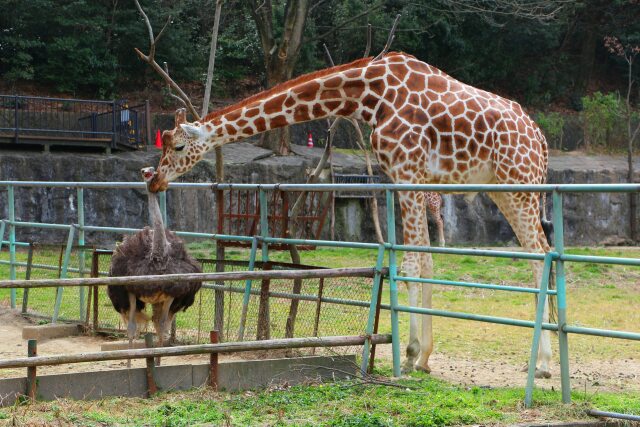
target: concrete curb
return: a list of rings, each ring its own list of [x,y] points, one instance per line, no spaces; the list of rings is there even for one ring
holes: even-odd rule
[[[336,357],[316,356],[286,359],[276,359],[222,362],[219,364],[218,389],[222,391],[235,391],[264,388],[280,384],[293,385],[312,380],[337,380],[355,376],[357,368],[354,355]],[[99,399],[110,396],[133,397],[144,397],[147,391],[146,368],[128,369],[37,376],[37,400],[54,400],[60,398],[68,398],[88,400]],[[160,391],[183,390],[207,385],[210,371],[208,363],[202,364],[161,366],[156,368],[156,381]],[[0,406],[11,406],[26,391],[26,378],[0,379]]]
[[[24,326],[22,332],[22,338],[26,340],[31,339],[44,340],[72,336],[76,336],[80,334],[80,324],[72,324],[58,323],[56,324],[51,324],[32,326]]]

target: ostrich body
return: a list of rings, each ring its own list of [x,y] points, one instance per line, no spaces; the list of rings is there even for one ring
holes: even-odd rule
[[[137,276],[203,272],[200,265],[187,251],[183,241],[171,231],[165,229],[160,211],[157,194],[147,191],[149,203],[149,213],[153,228],[147,227],[135,234],[126,236],[123,241],[116,249],[111,260],[110,276]],[[139,285],[135,286],[108,286],[108,295],[114,307],[128,325],[127,333],[130,344],[140,328],[149,320],[143,311],[147,303],[153,306],[152,318],[160,346],[164,345],[165,334],[176,313],[185,310],[193,304],[196,294],[201,286],[201,282],[172,282],[168,283]],[[154,175],[154,168],[146,168],[141,171],[147,186]]]

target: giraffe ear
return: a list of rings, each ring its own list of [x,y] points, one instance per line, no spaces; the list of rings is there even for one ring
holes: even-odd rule
[[[186,123],[186,109],[182,108],[181,108],[177,110],[176,111],[174,116],[175,122],[175,127],[184,123]]]
[[[201,128],[188,124],[180,124],[180,126],[187,135],[188,136],[194,138],[198,138],[204,135]]]

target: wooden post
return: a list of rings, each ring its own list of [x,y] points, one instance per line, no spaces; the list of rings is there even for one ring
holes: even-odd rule
[[[258,316],[257,335],[256,340],[269,340],[270,338],[269,294],[270,283],[270,279],[266,278],[261,281],[261,287]],[[271,262],[263,263],[263,270],[271,270]]]
[[[383,291],[384,276],[381,274],[380,281],[380,288],[378,293],[378,297],[376,305],[375,321],[374,324],[373,334],[377,334],[378,330],[379,322],[381,307],[381,299]],[[369,358],[369,362],[368,373],[372,373],[374,368],[376,345],[375,343],[371,343],[371,350]]]
[[[93,286],[93,331],[96,332],[98,328],[99,322],[98,318],[99,310],[99,290],[98,286]],[[95,278],[99,277],[99,261],[100,257],[98,252],[94,250],[92,257],[92,264],[91,277]]]
[[[214,293],[215,306],[214,317],[214,329],[218,331],[220,341],[224,340],[224,291],[215,290]],[[217,218],[217,232],[220,234],[224,234],[224,192],[221,190],[216,190]],[[216,243],[216,261],[215,272],[224,272],[225,268],[224,262],[225,258],[225,248],[222,241],[218,240]],[[216,285],[224,286],[224,281],[217,281]]]
[[[147,392],[149,397],[158,392],[157,386],[155,380],[155,366],[154,357],[146,357],[146,362]],[[145,344],[147,348],[153,348],[154,346],[152,333],[145,333]]]
[[[218,391],[218,353],[210,353],[210,377],[209,379],[210,385],[214,391]],[[219,341],[219,335],[217,330],[210,330],[210,344],[217,344]]]
[[[26,395],[31,401],[35,401],[36,397],[37,385],[37,367],[27,367]],[[28,357],[33,357],[37,356],[37,340],[31,338],[28,342]]]
[[[316,307],[316,311],[314,324],[313,335],[317,337],[319,332],[319,323],[321,311],[322,299],[324,283],[324,278],[319,278],[319,286]],[[315,346],[312,350],[312,354],[315,355],[316,349]]]
[[[25,280],[30,280],[31,276],[34,244],[30,242],[29,246],[27,264],[26,272],[25,276]],[[25,288],[23,291],[23,301],[21,310],[22,314],[26,314],[28,310],[29,289]]]

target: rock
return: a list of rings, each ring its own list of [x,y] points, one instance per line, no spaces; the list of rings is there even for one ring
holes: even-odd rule
[[[161,152],[151,146],[148,151],[116,153],[112,155],[64,152],[26,152],[3,150],[0,159],[0,180],[140,182],[139,168],[157,164]],[[582,193],[564,195],[565,241],[566,245],[583,245],[624,244],[628,242],[628,194]],[[240,183],[304,183],[307,171],[314,168],[323,152],[323,148],[309,148],[305,146],[292,146],[293,155],[281,157],[247,142],[240,142],[223,147],[226,181]],[[445,234],[449,245],[517,245],[517,240],[506,220],[486,195],[479,194],[470,201],[462,195],[444,195]],[[140,228],[147,224],[146,196],[142,190],[89,189],[84,191],[86,224],[93,225]],[[590,156],[571,153],[550,158],[549,183],[621,183],[626,181],[626,159],[622,156]],[[77,222],[77,192],[73,189],[54,189],[19,187],[16,191],[16,220],[68,224]],[[170,190],[168,194],[168,227],[172,229],[211,233],[215,230],[216,218],[213,192],[206,190]],[[335,239],[375,242],[375,235],[370,215],[370,198],[336,198]],[[47,243],[66,242],[67,232],[18,227],[17,240]],[[180,179],[187,182],[215,182],[215,160],[212,151],[190,172]],[[338,173],[365,174],[364,159],[354,155],[334,153],[334,168]],[[107,247],[122,237],[109,233],[87,233],[86,242]],[[378,193],[381,226],[386,234],[386,218],[384,194]],[[7,192],[0,190],[0,218],[8,218]],[[396,235],[402,240],[400,209],[396,206]],[[327,218],[321,238],[329,238],[329,222]],[[547,218],[551,218],[552,201],[550,195],[547,199]],[[381,182],[390,182],[386,176],[381,176]],[[430,229],[430,236],[436,236],[435,229]],[[640,160],[635,168],[640,170]]]

